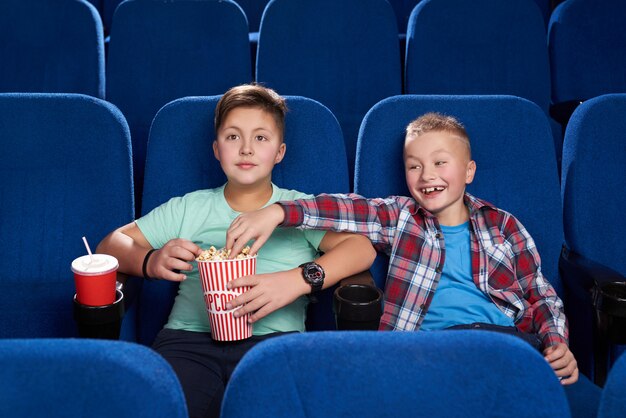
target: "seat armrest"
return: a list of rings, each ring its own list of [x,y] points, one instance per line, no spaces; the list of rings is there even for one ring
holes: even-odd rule
[[[589,259],[568,249],[563,246],[559,263],[559,267],[564,281],[571,283],[574,281],[581,284],[586,290],[591,290],[597,282],[598,285],[613,282],[626,281],[626,278],[618,272],[602,264]]]
[[[376,285],[371,274],[369,270],[362,272],[345,278],[340,281],[339,286],[343,286],[353,284],[358,284],[376,287]]]
[[[570,101],[556,103],[551,105],[549,111],[551,117],[555,120],[565,129],[570,118],[575,109],[582,103],[582,100],[572,100]]]

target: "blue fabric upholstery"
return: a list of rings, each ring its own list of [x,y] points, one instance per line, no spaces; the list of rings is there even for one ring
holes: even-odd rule
[[[171,198],[196,190],[221,186],[227,181],[218,161],[213,156],[212,143],[215,137],[213,121],[214,110],[220,96],[183,98],[170,103],[160,110],[152,124],[146,167],[143,214]],[[285,140],[287,151],[284,159],[273,171],[273,182],[280,187],[316,194],[323,192],[349,192],[347,162],[341,130],[336,119],[328,109],[319,103],[303,97],[287,96],[288,113],[286,117]],[[177,289],[176,283],[160,281],[145,283],[142,290],[138,341],[149,345],[167,320]],[[321,296],[321,301],[310,310],[308,327],[315,329],[328,329],[335,326],[331,306],[331,291],[324,291]]]
[[[564,392],[553,372],[539,353],[520,339],[492,332],[451,331],[401,333],[358,331],[295,334],[279,337],[262,342],[247,353],[236,368],[226,390],[222,408],[222,418],[341,417],[412,417],[480,417],[489,416],[526,417],[570,417],[569,410]]]
[[[35,417],[64,418],[68,417],[135,418],[186,418],[187,414],[183,393],[176,376],[166,361],[153,351],[141,345],[126,342],[78,339],[0,339],[0,367],[2,374],[0,381],[0,417]]]
[[[421,0],[387,0],[392,6],[394,10],[396,17],[398,30],[400,34],[406,34],[408,22],[411,13],[413,9]]]
[[[477,0],[473,1],[459,0],[422,0],[413,11],[408,24],[405,72],[405,89],[407,93],[418,94],[509,94],[525,98],[536,103],[547,114],[550,101],[550,74],[544,22],[538,7],[530,0]]]
[[[123,0],[99,0],[101,4],[101,14],[105,31],[107,33],[109,33],[111,29],[114,14],[117,7]]]
[[[396,20],[392,7],[384,0],[272,0],[267,6],[261,22],[257,58],[256,79],[277,90],[280,94],[299,95],[318,100],[330,109],[340,122],[344,135],[349,164],[350,173],[353,173],[357,137],[361,120],[369,108],[383,98],[401,93],[401,71]]]
[[[251,71],[247,24],[242,10],[235,3],[209,0],[179,0],[173,1],[129,0],[120,5],[115,12],[109,49],[107,72],[107,100],[118,106],[125,116],[130,126],[133,149],[134,175],[137,201],[140,197],[143,180],[146,146],[150,125],[158,110],[168,102],[183,96],[220,94],[232,87],[251,81]],[[140,210],[140,201],[136,207]]]
[[[552,102],[556,103],[574,100],[583,100],[609,93],[626,93],[626,55],[623,50],[626,43],[626,33],[623,29],[626,12],[626,3],[622,0],[604,0],[600,2],[592,0],[567,0],[560,4],[554,11],[550,19],[548,40],[552,75]]]
[[[98,12],[91,4],[82,0],[59,0],[55,1],[23,0],[1,0],[0,5],[0,92],[26,92],[81,93],[104,99],[105,85],[103,28]]]
[[[261,18],[265,8],[269,0],[233,0],[242,8],[247,18],[248,24],[249,32],[258,32],[259,30]]]
[[[598,418],[623,418],[626,414],[626,356],[622,356],[614,365],[610,372],[602,393],[598,414]]]
[[[122,114],[111,104],[89,96],[70,94],[7,94],[0,94],[0,222],[0,253],[0,292],[2,303],[0,314],[0,337],[65,337],[77,335],[76,326],[72,317],[72,298],[75,291],[71,263],[76,257],[86,254],[81,238],[85,235],[93,248],[111,230],[133,220],[132,173],[129,130]]]
[[[621,275],[626,278],[626,260],[624,256],[626,228],[626,219],[623,214],[626,202],[623,191],[626,187],[625,169],[626,165],[626,93],[601,96],[587,101],[580,105],[572,115],[565,134],[562,173],[562,192],[565,246],[570,250],[594,262],[609,268]],[[589,291],[594,282],[586,283],[580,279],[563,275],[564,284],[574,307],[568,313],[572,330],[571,343],[581,365],[581,370],[589,371],[592,358],[592,342],[594,313]]]
[[[477,164],[477,171],[474,181],[468,188],[469,192],[510,212],[522,222],[534,239],[542,258],[543,273],[562,296],[562,288],[557,267],[560,249],[563,241],[561,204],[556,164],[549,125],[546,117],[536,105],[526,100],[509,96],[432,96],[404,95],[383,100],[371,109],[363,120],[358,145],[355,180],[355,191],[367,197],[377,197],[393,195],[409,195],[405,181],[402,154],[405,132],[408,123],[426,112],[435,111],[455,116],[465,125],[470,138],[473,157]],[[386,275],[386,263],[378,259],[372,272],[379,287],[383,288]]]

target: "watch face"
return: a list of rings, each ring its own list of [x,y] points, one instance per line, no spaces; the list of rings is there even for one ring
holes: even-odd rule
[[[319,265],[311,263],[304,266],[303,268],[303,272],[308,282],[313,285],[320,283],[323,283],[324,277],[325,275],[323,269]]]

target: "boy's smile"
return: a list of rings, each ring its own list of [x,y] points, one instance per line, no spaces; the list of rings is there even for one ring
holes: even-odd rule
[[[424,208],[436,216],[441,224],[453,226],[465,222],[468,218],[468,212],[463,200],[466,185],[472,182],[475,170],[475,163],[470,160],[469,149],[463,139],[454,134],[443,131],[431,131],[418,136],[410,135],[406,138],[404,155],[405,161],[405,172],[407,185],[413,198]]]

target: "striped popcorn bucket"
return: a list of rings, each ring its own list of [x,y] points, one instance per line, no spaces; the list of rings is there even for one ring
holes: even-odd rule
[[[233,341],[245,339],[252,336],[252,326],[248,321],[248,314],[236,319],[232,314],[237,309],[227,310],[225,305],[237,296],[247,291],[249,287],[228,290],[226,286],[229,281],[244,276],[256,274],[256,256],[244,259],[209,261],[197,261],[204,297],[210,322],[212,338],[219,341]]]

